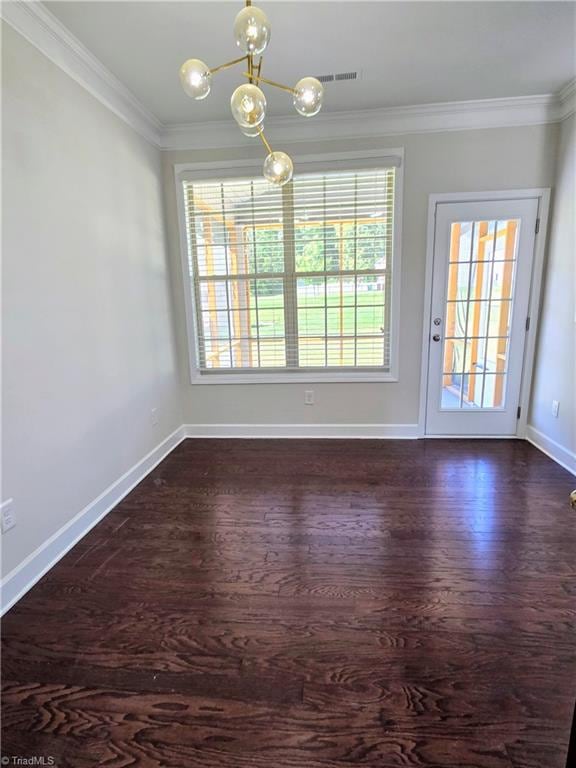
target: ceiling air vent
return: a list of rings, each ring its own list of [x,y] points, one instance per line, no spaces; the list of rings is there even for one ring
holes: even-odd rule
[[[349,72],[345,72],[333,74],[327,74],[316,76],[316,78],[322,83],[326,83],[340,81],[350,81],[360,79],[360,73],[356,71],[351,71]]]

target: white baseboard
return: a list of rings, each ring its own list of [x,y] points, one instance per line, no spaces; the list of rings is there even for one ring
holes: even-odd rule
[[[526,440],[528,441],[552,459],[565,469],[576,476],[576,454],[550,438],[529,424],[526,428]]]
[[[511,440],[524,439],[518,435],[504,434],[489,435],[483,434],[439,434],[435,435],[429,434],[421,434],[420,437],[430,440]]]
[[[186,437],[186,430],[181,426],[170,435],[118,479],[16,567],[1,582],[1,603],[0,616],[11,607],[117,504]]]
[[[317,438],[394,439],[418,439],[418,424],[412,424],[187,424],[185,428],[187,438]]]

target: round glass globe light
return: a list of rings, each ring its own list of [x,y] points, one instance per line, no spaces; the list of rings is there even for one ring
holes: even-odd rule
[[[264,120],[266,108],[266,99],[264,94],[260,88],[252,84],[243,84],[237,88],[232,95],[231,100],[231,109],[233,116],[241,128],[251,128],[260,125]]]
[[[322,83],[314,77],[306,77],[299,80],[294,89],[295,91],[293,99],[294,106],[299,114],[309,117],[318,114],[322,106],[324,89]]]
[[[276,185],[282,186],[291,180],[293,175],[293,164],[291,158],[285,153],[281,151],[274,151],[267,156],[265,160],[263,172],[266,179]]]
[[[254,6],[247,6],[237,14],[234,24],[234,35],[239,48],[248,54],[261,54],[266,48],[270,38],[271,30],[267,16],[262,10]]]
[[[260,133],[263,128],[262,124],[253,127],[247,128],[240,126],[240,130],[245,136],[253,138],[254,137],[258,137]]]
[[[205,63],[197,59],[189,59],[180,67],[180,78],[183,89],[189,96],[197,100],[201,100],[207,97],[210,93],[212,76],[210,69]]]

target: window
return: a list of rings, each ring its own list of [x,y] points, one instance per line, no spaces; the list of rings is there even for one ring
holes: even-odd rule
[[[328,374],[336,381],[345,373],[391,379],[392,371],[393,250],[396,167],[299,174],[284,188],[273,187],[261,177],[198,181],[185,179],[182,183],[187,249],[187,282],[194,328],[195,380],[247,380],[260,381],[305,374],[321,380]]]
[[[484,408],[504,408],[511,327],[511,312],[514,298],[517,244],[520,219],[475,221],[452,222],[451,229],[446,308],[446,333],[444,341],[441,409]]]

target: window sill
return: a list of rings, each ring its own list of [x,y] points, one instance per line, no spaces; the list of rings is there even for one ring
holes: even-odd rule
[[[302,372],[304,373],[252,374],[212,374],[204,375],[196,373],[190,378],[193,386],[199,385],[244,384],[282,384],[305,383],[317,384],[324,383],[398,383],[398,377],[391,373],[367,372],[326,373]]]

